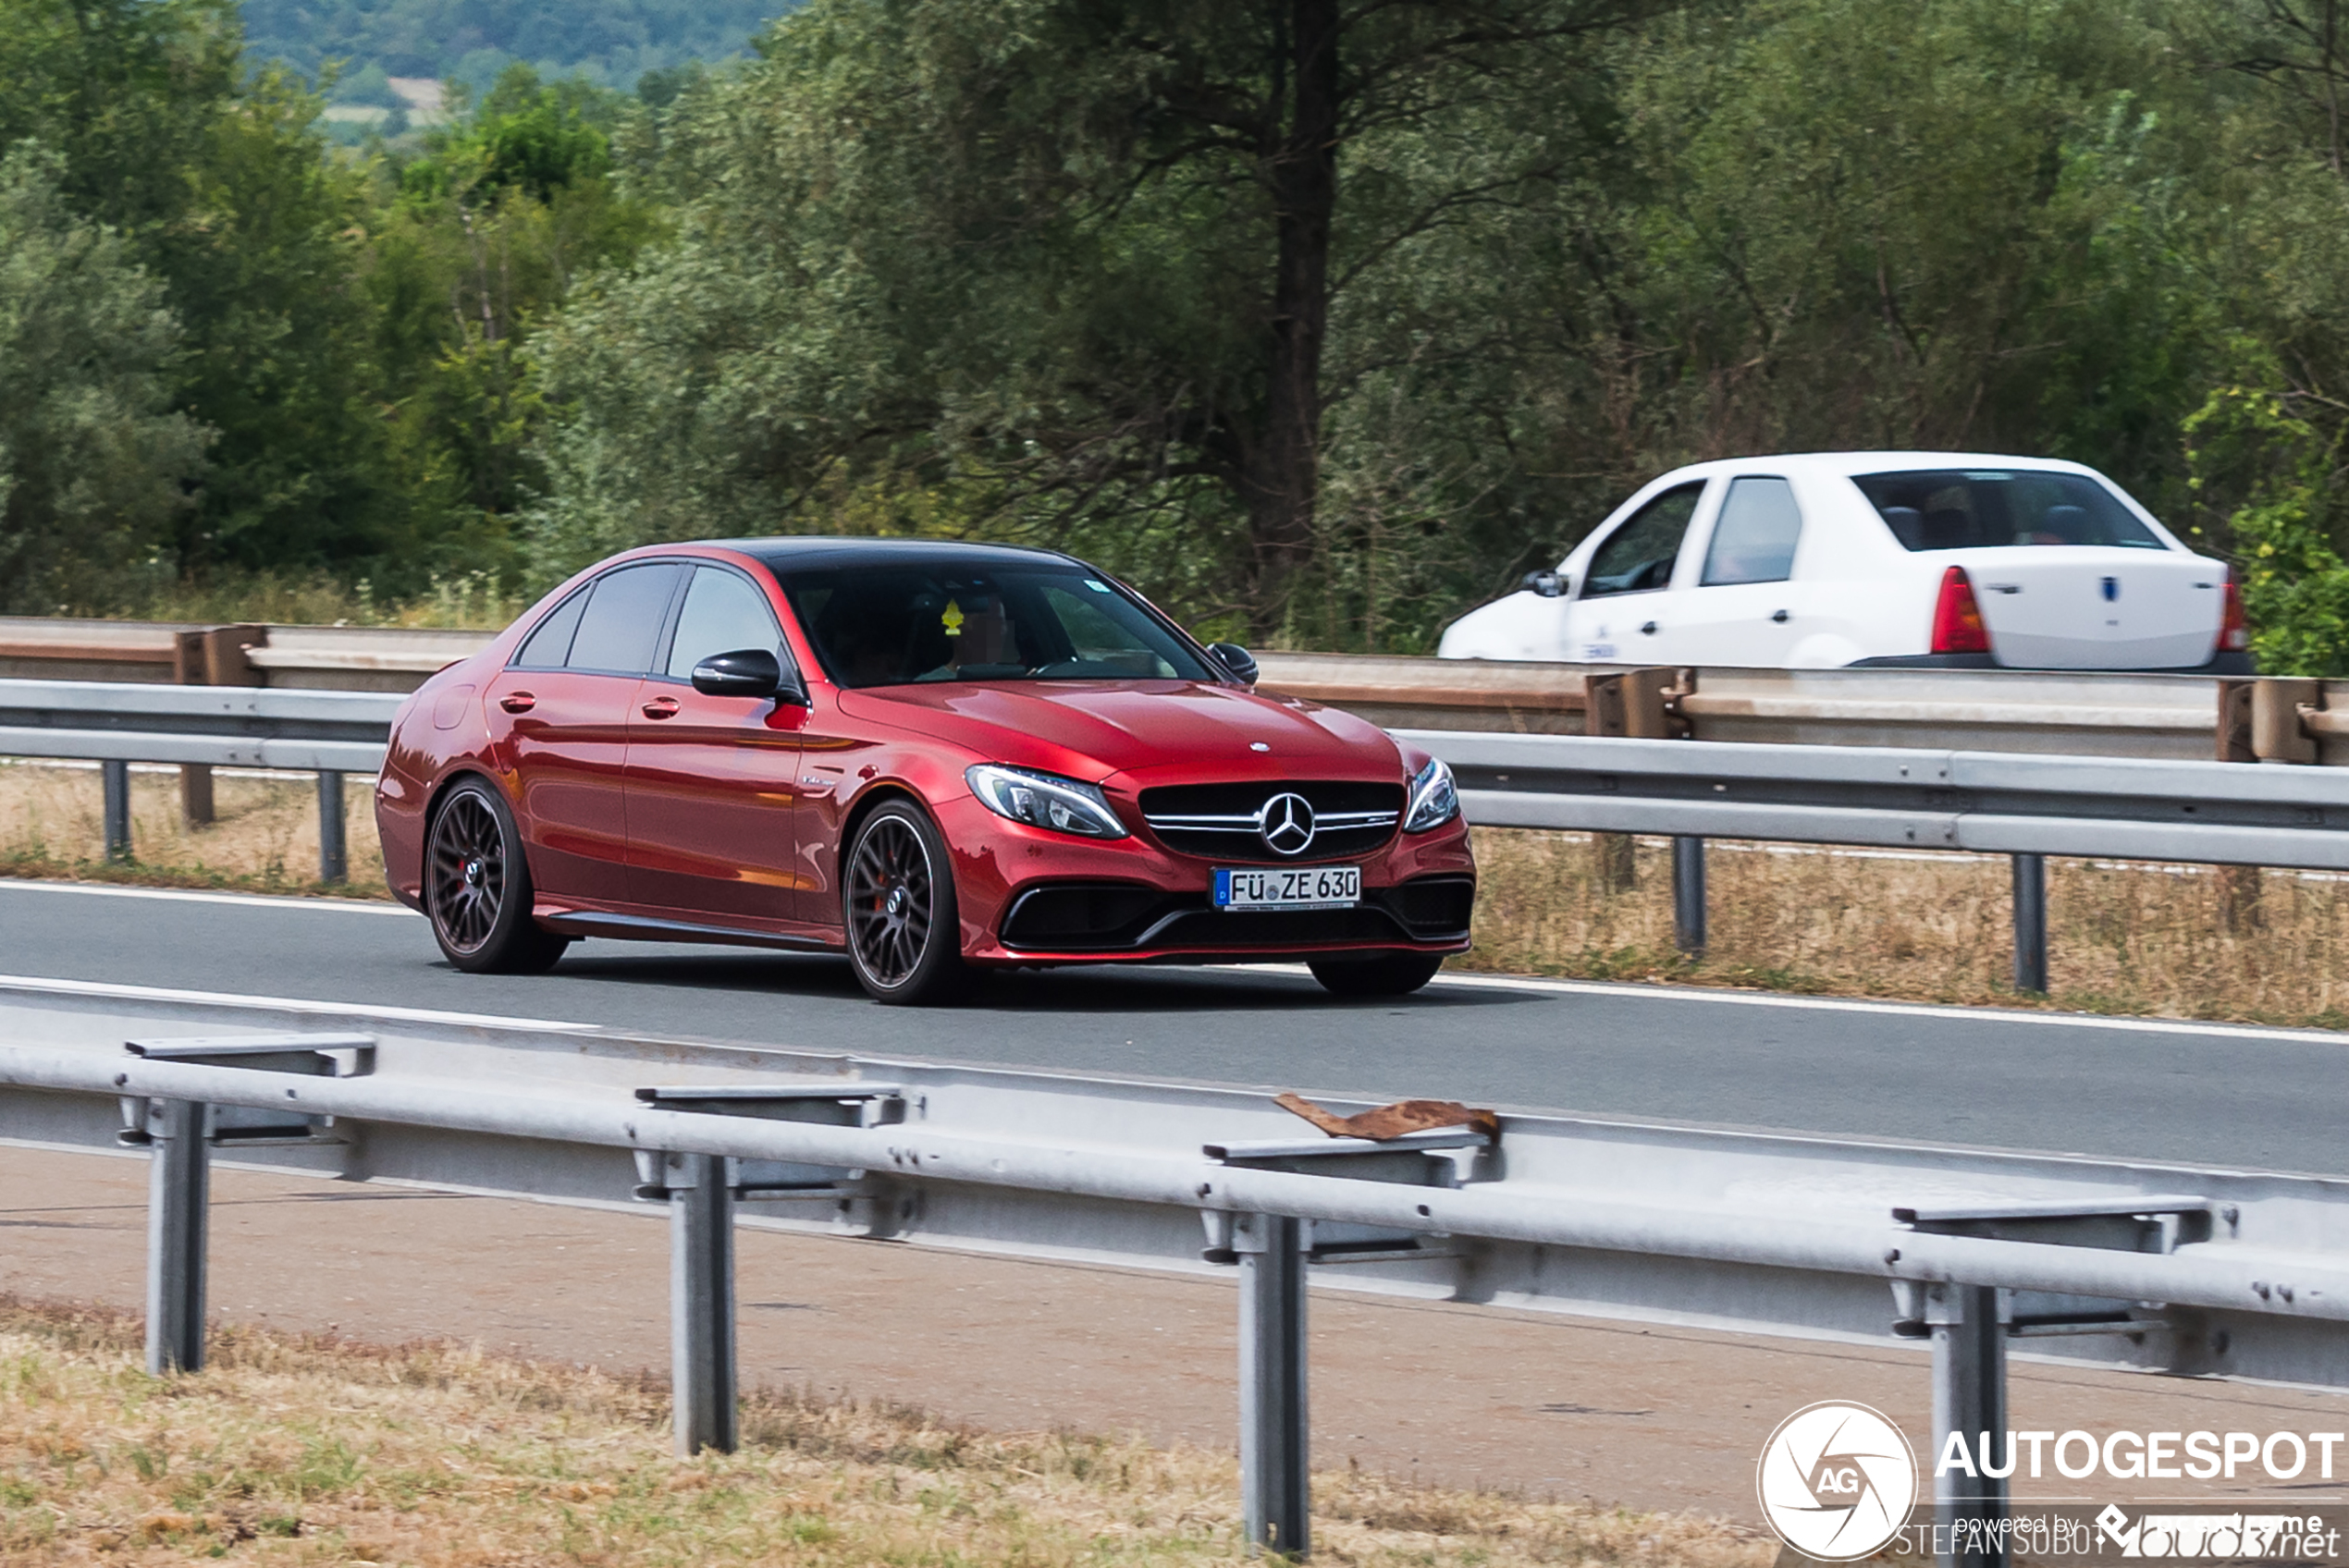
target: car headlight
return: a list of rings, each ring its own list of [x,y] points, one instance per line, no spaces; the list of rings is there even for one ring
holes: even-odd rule
[[[1094,839],[1123,839],[1129,834],[1097,786],[1049,773],[982,763],[967,768],[965,778],[976,797],[996,814],[1015,822]]]
[[[1404,823],[1405,832],[1423,832],[1443,825],[1459,814],[1459,802],[1451,770],[1442,760],[1431,758],[1412,779]]]

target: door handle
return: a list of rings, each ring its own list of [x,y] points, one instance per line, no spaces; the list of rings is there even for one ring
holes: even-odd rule
[[[1658,623],[1652,620],[1642,624],[1639,629],[1643,634],[1654,635],[1658,631]]]
[[[1769,619],[1775,623],[1781,624],[1787,623],[1790,619],[1789,610],[1781,608],[1773,613]]]
[[[522,714],[530,711],[535,705],[535,695],[526,692],[513,692],[501,698],[499,705],[510,714]]]
[[[674,716],[680,711],[680,705],[676,699],[664,696],[644,704],[641,710],[646,717],[653,719],[665,719]]]

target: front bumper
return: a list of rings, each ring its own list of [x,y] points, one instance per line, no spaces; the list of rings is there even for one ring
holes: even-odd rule
[[[1326,863],[1361,865],[1363,902],[1353,910],[1226,913],[1210,903],[1213,869],[1236,863],[1179,854],[1142,834],[1114,841],[1086,840],[1008,822],[965,796],[934,808],[953,854],[965,958],[981,964],[1263,962],[1332,952],[1383,950],[1451,954],[1468,950],[1476,877],[1465,821],[1458,819],[1425,834],[1397,834],[1375,851]]]
[[[1135,883],[1047,883],[1028,887],[1014,898],[1001,922],[998,943],[1008,951],[1064,962],[1162,958],[1198,962],[1201,954],[1258,961],[1270,954],[1380,949],[1453,952],[1468,949],[1475,890],[1473,876],[1430,876],[1384,888],[1366,888],[1360,904],[1352,909],[1234,913],[1214,908],[1206,893],[1169,893]]]

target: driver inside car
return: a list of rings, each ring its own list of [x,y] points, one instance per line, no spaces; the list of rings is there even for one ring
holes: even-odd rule
[[[915,679],[921,681],[1001,678],[1024,673],[1028,666],[1020,658],[1017,635],[999,593],[965,593],[951,594],[938,613],[938,642],[944,644],[939,662]]]

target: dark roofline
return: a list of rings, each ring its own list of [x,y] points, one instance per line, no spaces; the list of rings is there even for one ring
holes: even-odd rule
[[[733,550],[773,564],[799,556],[966,556],[978,558],[1010,557],[1055,561],[1079,566],[1087,564],[1062,551],[1037,546],[977,541],[858,536],[787,535],[771,537],[699,540],[692,543]]]

